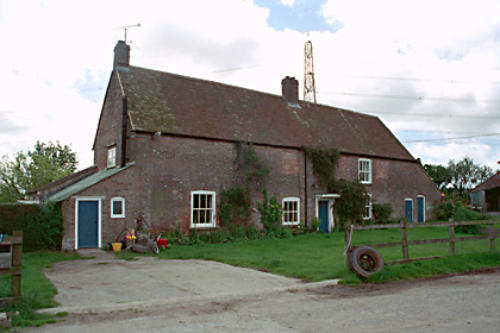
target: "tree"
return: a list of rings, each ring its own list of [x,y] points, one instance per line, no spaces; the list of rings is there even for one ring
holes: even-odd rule
[[[448,164],[448,168],[451,174],[451,183],[461,197],[465,196],[467,191],[471,189],[475,186],[481,183],[493,175],[493,172],[491,168],[487,166],[482,166],[475,164],[473,160],[468,157],[464,157],[462,160],[456,163],[451,159]]]
[[[452,177],[452,176],[451,172],[449,168],[441,165],[437,165],[425,164],[424,169],[437,186],[438,186],[439,190],[443,191],[446,187],[447,185],[451,183]]]
[[[26,191],[46,184],[73,173],[77,167],[77,162],[76,153],[72,151],[71,147],[67,145],[62,146],[58,141],[55,145],[53,142],[45,143],[37,141],[33,149],[26,152],[21,151],[15,154],[14,160],[10,160],[7,155],[3,156],[2,161],[0,161],[0,202],[12,202],[23,198]]]
[[[447,166],[425,164],[424,168],[427,173],[436,184],[441,191],[451,187],[456,191],[459,196],[464,197],[470,189],[492,176],[493,172],[491,168],[487,166],[482,166],[474,163],[474,161],[469,157],[464,157],[463,159],[457,162],[450,160]]]

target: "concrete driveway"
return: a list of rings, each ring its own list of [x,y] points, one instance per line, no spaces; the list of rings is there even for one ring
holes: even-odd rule
[[[43,311],[51,313],[63,311],[77,313],[111,311],[144,308],[167,303],[225,296],[242,296],[249,294],[263,293],[275,290],[297,288],[304,284],[299,280],[280,276],[251,269],[236,267],[216,262],[199,260],[163,260],[152,257],[142,257],[136,261],[126,261],[115,258],[114,254],[98,250],[83,251],[83,255],[94,256],[96,259],[59,262],[52,268],[43,271],[59,291],[54,300],[60,303],[60,307]]]

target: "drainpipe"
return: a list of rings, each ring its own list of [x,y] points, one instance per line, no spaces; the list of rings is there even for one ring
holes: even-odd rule
[[[126,142],[127,136],[126,138],[127,132],[127,98],[123,96],[122,101],[122,112],[121,141],[121,150],[120,163],[120,167],[124,167],[126,163]]]
[[[304,193],[305,197],[304,203],[305,213],[305,228],[307,231],[308,227],[308,191],[307,172],[307,155],[305,150],[303,150],[304,156],[304,170],[305,176],[304,181],[305,189]]]

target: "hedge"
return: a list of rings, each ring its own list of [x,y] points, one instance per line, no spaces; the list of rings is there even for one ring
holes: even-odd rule
[[[63,228],[61,209],[60,205],[54,203],[42,204],[44,205],[32,204],[0,204],[0,234],[7,234],[11,235],[13,230],[23,230],[23,250],[27,252],[41,250],[60,250],[62,242]]]

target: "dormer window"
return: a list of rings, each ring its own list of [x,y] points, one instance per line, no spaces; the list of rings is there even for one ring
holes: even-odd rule
[[[112,147],[108,148],[107,155],[107,168],[114,168],[116,165],[116,159],[117,153],[116,155],[117,150],[116,146],[114,147]]]

